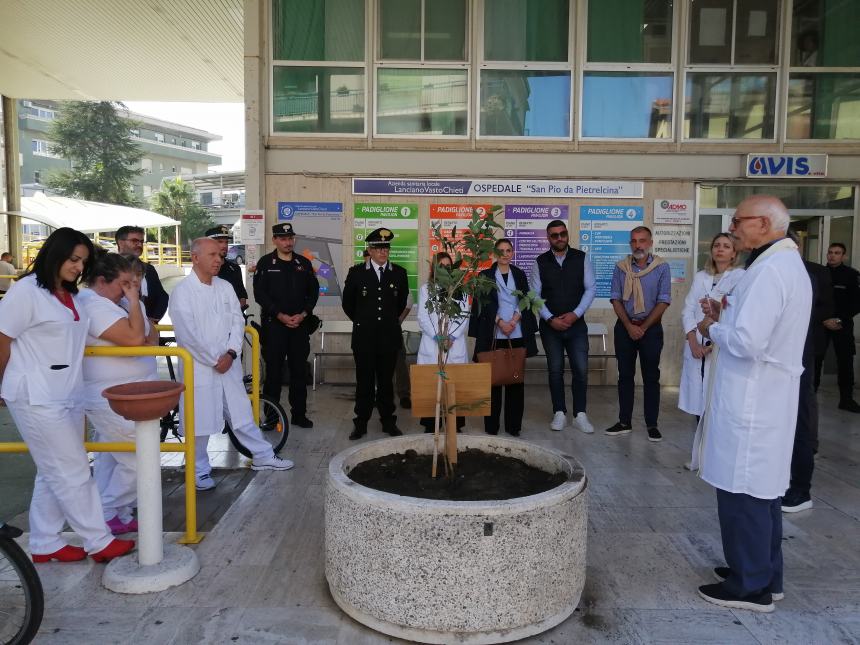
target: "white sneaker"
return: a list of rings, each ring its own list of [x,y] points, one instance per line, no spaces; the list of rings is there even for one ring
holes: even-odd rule
[[[204,491],[214,489],[217,485],[215,481],[209,473],[201,475],[197,475],[195,478],[195,486],[197,491]]]
[[[293,468],[294,464],[293,462],[287,459],[283,459],[273,454],[271,457],[260,459],[254,459],[251,466],[251,470],[258,471],[267,470],[284,471]]]
[[[590,434],[594,433],[594,428],[587,416],[585,412],[581,412],[575,415],[575,422],[583,433]]]
[[[555,431],[559,431],[563,430],[566,424],[566,414],[562,411],[556,411],[551,422],[550,426],[551,430]]]

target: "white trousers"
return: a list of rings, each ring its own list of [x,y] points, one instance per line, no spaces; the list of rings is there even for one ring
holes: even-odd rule
[[[225,420],[230,423],[233,432],[239,440],[251,453],[254,460],[271,458],[274,454],[271,444],[264,438],[258,425],[252,421],[236,427],[231,423],[231,418],[244,419],[253,419],[250,400],[245,396],[235,399],[231,407],[228,398],[225,394],[223,406]],[[195,435],[195,473],[197,477],[211,473],[211,465],[209,459],[207,447],[210,434]]]
[[[117,516],[127,524],[132,518],[137,496],[136,474],[137,468],[135,452],[123,452],[109,453],[101,452],[96,454],[94,461],[94,478],[102,501],[104,520],[110,520]],[[106,442],[135,442],[135,423],[124,418],[112,411],[108,405],[86,408],[86,414],[96,431],[97,441]]]
[[[66,523],[83,539],[83,549],[91,553],[104,549],[113,539],[104,519],[98,491],[90,472],[87,454],[83,444],[83,410],[54,406],[30,405],[25,397],[16,401],[8,401],[7,406],[22,437],[27,444],[37,469],[29,516],[30,530],[30,551],[34,554],[51,554],[67,545],[60,535]]]

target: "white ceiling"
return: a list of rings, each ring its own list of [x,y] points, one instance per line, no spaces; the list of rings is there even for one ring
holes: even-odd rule
[[[243,100],[243,0],[0,0],[0,93],[11,97],[41,99],[238,102]]]

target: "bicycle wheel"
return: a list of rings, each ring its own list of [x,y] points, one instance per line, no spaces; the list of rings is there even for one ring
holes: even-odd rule
[[[44,603],[43,591],[38,574],[27,555],[10,536],[15,535],[18,530],[4,525],[0,530],[0,642],[9,645],[26,645],[33,640],[42,622]]]
[[[260,426],[263,436],[271,445],[275,454],[278,454],[285,444],[289,433],[289,423],[285,412],[281,405],[262,393],[260,399]],[[240,453],[249,458],[253,456],[234,434],[229,424],[225,424],[225,430],[234,446]]]

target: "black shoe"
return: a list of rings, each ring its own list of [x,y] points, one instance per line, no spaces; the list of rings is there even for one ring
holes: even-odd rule
[[[839,409],[855,413],[860,413],[860,406],[857,402],[852,399],[841,400],[838,406]]]
[[[393,437],[400,436],[404,433],[395,425],[391,425],[393,426],[384,427],[382,431]]]
[[[400,400],[400,407],[404,409],[411,409],[412,406],[410,397],[402,397]]]
[[[658,442],[662,441],[662,435],[659,430],[656,426],[652,426],[647,428],[648,440],[652,442]]]
[[[611,436],[617,436],[629,434],[632,430],[632,426],[629,424],[625,424],[619,421],[614,425],[604,431],[605,434]]]
[[[494,430],[485,429],[485,433],[491,435],[495,436],[498,435],[498,429]]]
[[[507,431],[506,429],[507,434],[508,434],[515,437],[519,437],[520,435],[520,430],[513,430]]]
[[[731,569],[728,567],[716,567],[713,571],[715,579],[719,581],[719,582],[723,582],[730,577],[731,573]],[[771,591],[772,600],[777,601],[784,599],[784,592],[775,592]]]
[[[349,436],[349,440],[355,440],[359,439],[365,435],[367,431],[367,429],[365,424],[354,421],[354,429]]]
[[[292,425],[302,428],[313,428],[313,423],[310,419],[303,415],[294,415],[292,418]]]
[[[736,596],[725,589],[722,583],[706,585],[698,587],[698,592],[701,597],[707,601],[725,608],[742,609],[765,613],[773,612],[775,608],[773,604],[773,599],[770,592],[763,592],[743,597]]]
[[[789,490],[783,497],[781,501],[781,512],[792,513],[810,509],[813,507],[813,503],[809,494]]]

